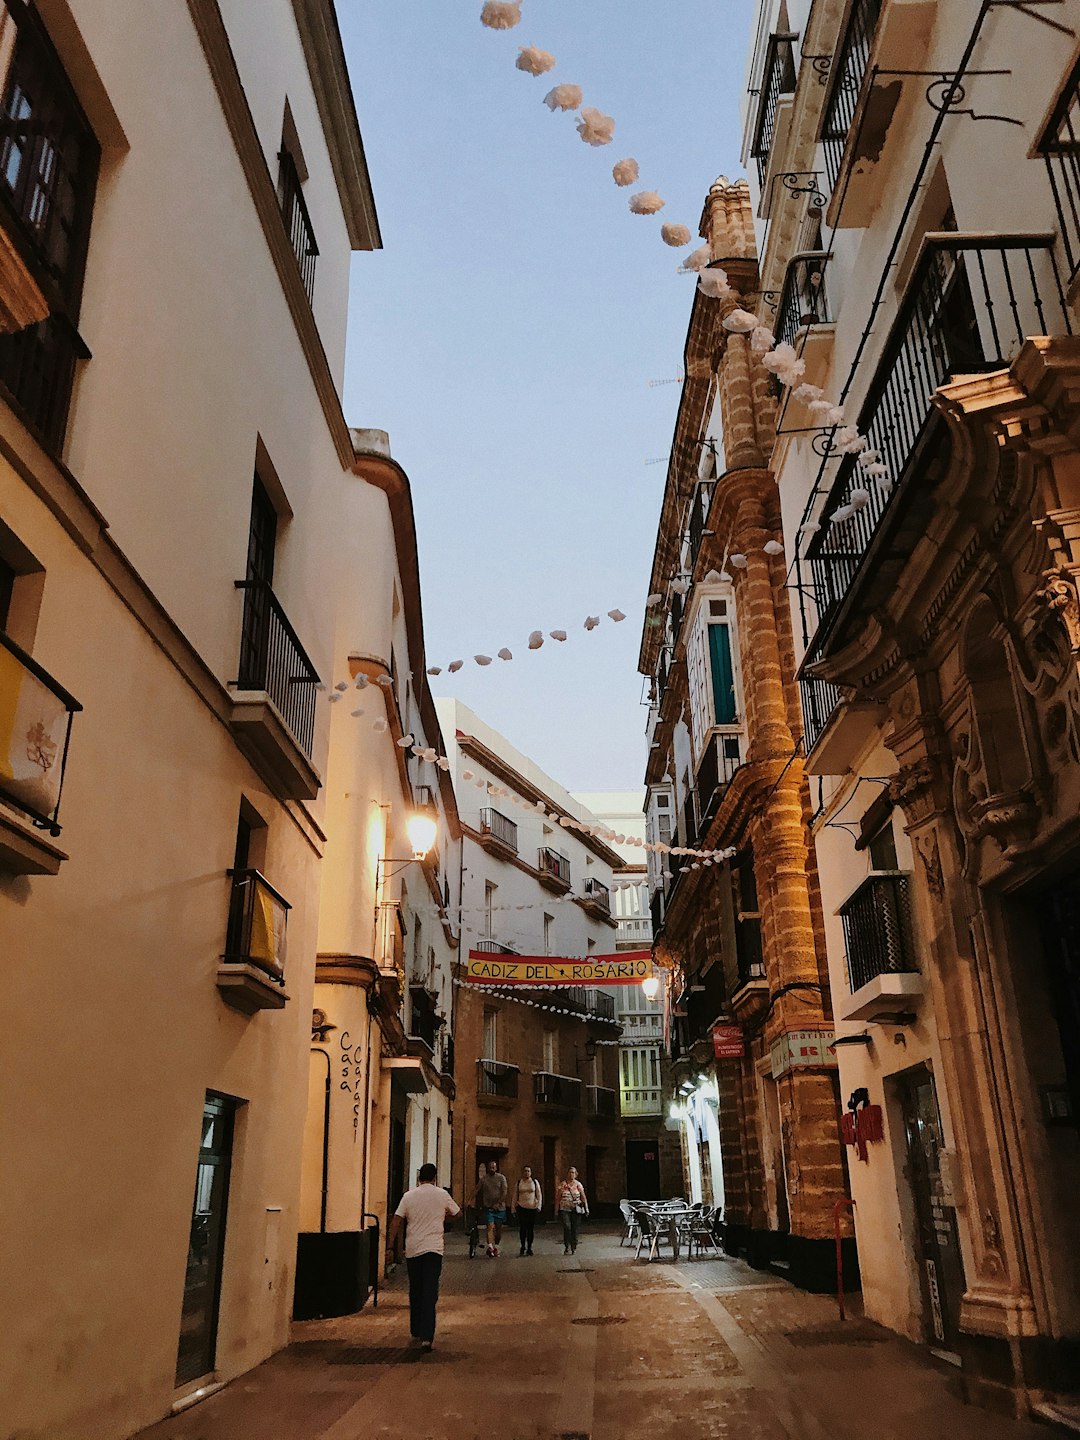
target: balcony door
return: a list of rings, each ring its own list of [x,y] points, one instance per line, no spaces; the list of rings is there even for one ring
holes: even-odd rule
[[[273,582],[278,520],[277,511],[257,474],[254,480],[249,531],[239,685],[243,689],[266,689],[267,674]]]
[[[646,1139],[626,1139],[625,1146],[627,1195],[632,1200],[660,1200],[661,1196],[659,1153],[659,1140],[654,1137]]]
[[[199,1379],[214,1370],[233,1132],[234,1101],[208,1093],[205,1098],[191,1222],[175,1380],[178,1386]]]

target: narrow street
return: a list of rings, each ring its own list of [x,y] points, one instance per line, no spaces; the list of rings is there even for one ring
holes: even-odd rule
[[[798,1436],[802,1440],[911,1440],[1014,1440],[1049,1432],[963,1405],[957,1370],[859,1317],[857,1296],[848,1322],[840,1325],[834,1299],[808,1294],[732,1259],[636,1262],[612,1230],[590,1233],[573,1259],[564,1258],[548,1225],[532,1259],[519,1259],[513,1234],[496,1263],[479,1254],[470,1262],[460,1233],[448,1241],[435,1352],[427,1356],[408,1349],[407,1293],[401,1268],[380,1295],[379,1306],[343,1320],[296,1325],[291,1347],[189,1412],[144,1431],[141,1440],[361,1440],[371,1437],[428,1437],[432,1440],[646,1440],[778,1439]]]

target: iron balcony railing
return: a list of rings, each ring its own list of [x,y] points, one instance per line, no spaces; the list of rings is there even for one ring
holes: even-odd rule
[[[485,808],[480,811],[480,821],[482,833],[489,836],[516,854],[518,849],[517,827],[515,823],[493,808]]]
[[[586,1088],[586,1113],[591,1118],[616,1120],[619,1114],[619,1101],[618,1092],[609,1088],[589,1084]]]
[[[409,1034],[423,1041],[434,1053],[437,1046],[438,1034],[444,1022],[437,1016],[434,999],[426,989],[420,986],[411,986],[410,991],[410,1013]]]
[[[657,664],[656,681],[656,698],[657,704],[661,703],[667,688],[672,661],[672,652],[670,646],[666,646],[660,650]]]
[[[567,858],[549,847],[544,847],[539,850],[538,861],[538,868],[543,875],[566,885],[570,886],[570,862]]]
[[[310,758],[313,747],[316,693],[319,677],[270,585],[264,580],[251,578],[234,583],[244,594],[239,674],[236,683],[238,689],[266,691],[303,752]]]
[[[1058,229],[1071,279],[1080,269],[1080,61],[1071,72],[1037,145],[1037,151],[1044,159],[1058,217]]]
[[[804,727],[804,753],[810,752],[824,731],[831,716],[840,702],[842,696],[837,686],[825,680],[810,676],[802,676],[799,681]]]
[[[911,876],[904,872],[876,872],[869,875],[840,908],[845,938],[850,989],[854,993],[880,975],[917,971],[912,915]]]
[[[224,958],[226,963],[250,965],[257,968],[279,984],[284,985],[287,918],[291,906],[255,868],[233,869],[228,872],[232,882]]]
[[[519,1067],[502,1062],[481,1058],[477,1062],[477,1097],[496,1097],[506,1099],[517,1099],[519,1091]]]
[[[490,938],[483,938],[476,941],[474,948],[485,953],[496,953],[514,955],[518,953],[515,949]]]
[[[55,838],[61,833],[58,816],[74,713],[82,710],[81,704],[7,634],[0,630],[0,799],[26,814],[37,826],[48,829]]]
[[[620,1110],[623,1117],[654,1115],[659,1115],[663,1108],[663,1091],[658,1087],[629,1087],[622,1088]]]
[[[794,92],[797,76],[794,55],[794,44],[798,37],[796,33],[775,33],[769,37],[763,69],[751,155],[756,160],[759,186],[764,185],[769,163],[769,157],[775,135],[777,115],[781,97]]]
[[[711,507],[715,485],[714,481],[702,481],[694,489],[687,525],[690,550],[688,568],[692,571],[696,563]]]
[[[831,322],[824,274],[831,253],[823,251],[807,251],[793,256],[788,265],[777,309],[775,332],[777,343],[793,344],[799,332],[806,327]]]
[[[676,591],[671,597],[670,606],[670,636],[672,647],[677,643],[685,608],[685,597]]]
[[[945,232],[924,236],[924,246],[859,416],[858,428],[891,483],[883,488],[852,453],[843,457],[824,510],[822,526],[807,548],[818,612],[818,638],[823,639],[835,611],[851,587],[895,490],[899,488],[923,440],[935,391],[956,374],[990,371],[1007,365],[1029,336],[1073,332],[1050,235],[994,236]],[[839,508],[846,507],[843,523],[829,523]]]
[[[555,1109],[581,1110],[581,1101],[582,1083],[580,1079],[542,1071],[534,1073],[534,1100],[537,1106]]]
[[[821,138],[830,190],[835,188],[847,139],[868,65],[874,35],[882,9],[882,0],[852,0],[846,27],[831,68],[831,86],[823,118]]]
[[[305,290],[310,301],[313,295],[316,261],[319,253],[311,221],[303,195],[301,182],[293,157],[286,149],[279,153],[279,197],[283,220],[296,256]]]
[[[699,838],[711,822],[721,799],[741,763],[741,736],[736,733],[714,732],[709,738],[698,766],[696,780],[698,813],[701,817],[697,832]]]
[[[600,882],[591,878],[586,878],[584,884],[584,899],[593,906],[601,910],[606,914],[610,914],[611,907],[610,900],[610,890]]]
[[[612,995],[603,990],[595,988],[588,988],[583,991],[584,999],[584,1007],[587,1012],[599,1019],[614,1022],[616,1017],[615,1012],[615,1003]]]
[[[659,934],[663,924],[664,912],[664,892],[661,887],[652,892],[650,899],[650,911],[652,931],[654,936]]]

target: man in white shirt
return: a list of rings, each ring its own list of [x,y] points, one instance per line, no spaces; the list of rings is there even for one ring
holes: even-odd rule
[[[460,1208],[448,1193],[436,1185],[437,1171],[434,1164],[424,1164],[418,1172],[418,1185],[404,1194],[391,1220],[388,1241],[391,1253],[396,1257],[401,1229],[405,1227],[405,1255],[409,1281],[411,1334],[425,1352],[433,1348],[439,1287],[444,1250],[444,1228],[446,1220],[460,1214]]]

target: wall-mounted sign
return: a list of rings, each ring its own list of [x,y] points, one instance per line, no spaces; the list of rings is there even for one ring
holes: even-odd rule
[[[742,1058],[745,1054],[745,1042],[741,1026],[733,1024],[720,1024],[714,1026],[712,1030],[714,1058],[719,1059]]]
[[[773,1080],[796,1070],[815,1069],[837,1069],[836,1051],[829,1048],[834,1042],[834,1032],[830,1030],[798,1030],[784,1033],[773,1042],[770,1051],[771,1073]]]
[[[651,950],[644,950],[578,958],[506,955],[470,949],[466,978],[469,983],[484,985],[532,985],[541,987],[575,985],[599,986],[636,984],[652,974]]]

